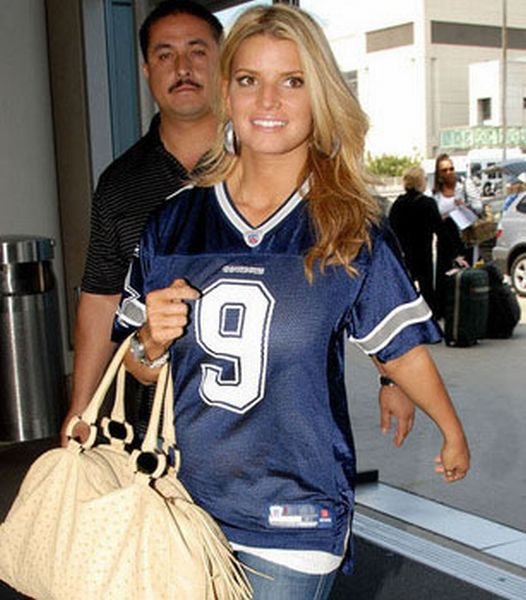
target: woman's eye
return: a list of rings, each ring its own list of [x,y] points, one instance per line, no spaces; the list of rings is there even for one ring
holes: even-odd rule
[[[288,87],[295,88],[299,88],[303,86],[304,84],[304,79],[300,77],[296,76],[292,77],[290,77],[285,80],[285,85]]]
[[[247,75],[243,75],[236,78],[238,85],[245,87],[253,85],[255,83],[255,79],[253,76]]]

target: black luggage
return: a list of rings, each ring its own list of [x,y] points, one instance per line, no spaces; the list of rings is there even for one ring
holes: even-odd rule
[[[474,268],[467,268],[454,271],[447,275],[445,286],[444,316],[445,320],[445,341],[448,346],[466,347],[476,344],[478,340],[486,337],[489,301],[489,281],[488,274],[485,270]]]
[[[514,329],[521,317],[521,309],[518,301],[510,286],[504,282],[502,274],[498,267],[493,263],[490,262],[481,267],[488,275],[489,281],[489,304],[486,337],[496,339],[505,339],[511,337]]]

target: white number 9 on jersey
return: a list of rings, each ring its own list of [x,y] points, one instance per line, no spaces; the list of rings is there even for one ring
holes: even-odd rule
[[[228,377],[224,376],[227,368],[208,363],[201,363],[202,375],[199,394],[206,403],[219,406],[237,413],[245,413],[264,397],[267,360],[269,330],[275,301],[263,283],[256,281],[249,281],[221,279],[205,290],[196,305],[195,321],[196,325],[196,339],[206,353],[228,364]]]

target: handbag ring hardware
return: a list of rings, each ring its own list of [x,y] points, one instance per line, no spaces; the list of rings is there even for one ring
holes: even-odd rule
[[[135,472],[139,472],[149,476],[151,478],[157,479],[165,472],[167,465],[167,460],[166,455],[153,451],[148,451],[134,450],[131,455],[130,460]]]
[[[113,439],[129,444],[133,439],[134,432],[130,423],[126,421],[119,421],[105,417],[101,420],[101,424],[104,435],[108,438]]]

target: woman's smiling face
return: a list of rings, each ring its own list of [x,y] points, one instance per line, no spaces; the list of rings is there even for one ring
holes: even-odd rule
[[[231,77],[226,89],[227,110],[233,122],[235,131],[241,146],[241,153],[276,155],[286,155],[290,153],[304,153],[306,158],[312,131],[312,112],[309,94],[305,81],[305,75],[296,44],[289,40],[279,39],[270,35],[258,34],[243,41],[233,58]]]

